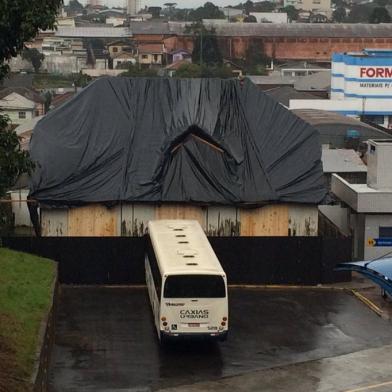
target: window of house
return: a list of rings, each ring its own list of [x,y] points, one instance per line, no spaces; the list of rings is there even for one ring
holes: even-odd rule
[[[117,47],[113,47],[113,53],[117,53],[118,52],[118,48]]]
[[[392,227],[379,227],[379,238],[392,238]]]
[[[18,114],[19,119],[26,119],[26,112],[22,111],[21,110]]]
[[[155,54],[152,56],[154,57],[154,61],[157,62],[158,60],[158,56],[159,55]]]
[[[148,55],[144,54],[142,55],[142,59],[148,59]]]

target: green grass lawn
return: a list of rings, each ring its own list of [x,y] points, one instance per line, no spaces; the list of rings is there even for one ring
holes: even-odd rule
[[[72,75],[64,75],[50,74],[42,73],[40,74],[34,74],[33,83],[33,87],[37,89],[59,88],[72,87],[74,79]]]
[[[51,294],[51,289],[56,267],[55,263],[49,260],[32,255],[0,248],[0,390],[19,391],[27,390],[26,380],[30,379],[33,367],[38,341],[40,327],[45,315],[50,308],[52,299]]]

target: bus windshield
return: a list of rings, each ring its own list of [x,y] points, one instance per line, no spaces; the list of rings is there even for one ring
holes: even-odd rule
[[[223,298],[226,296],[224,279],[218,275],[173,275],[166,278],[164,289],[164,298]]]

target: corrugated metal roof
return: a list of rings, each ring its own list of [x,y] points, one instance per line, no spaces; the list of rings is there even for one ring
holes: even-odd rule
[[[296,109],[292,111],[293,113],[312,125],[316,127],[319,125],[331,125],[342,124],[350,126],[354,129],[356,129],[359,127],[368,129],[381,134],[387,135],[387,134],[367,124],[355,119],[351,117],[345,116],[337,113],[324,110],[312,109]]]
[[[214,25],[217,35],[239,37],[248,36],[271,37],[302,37],[306,38],[311,37],[348,38],[388,38],[392,37],[392,24],[327,24],[295,23],[284,24],[278,23],[221,23]],[[156,34],[167,35],[171,34],[184,35],[190,35],[184,31],[187,23],[183,22],[171,22],[167,23],[146,21],[148,22],[133,22],[129,28],[120,27],[116,28],[110,27],[59,27],[55,35],[61,37],[85,37],[114,38],[129,37],[135,34]]]
[[[390,38],[392,35],[392,24],[331,24],[291,23],[287,24],[269,23],[225,23],[214,26],[217,34],[221,36],[251,36],[274,37],[319,37],[342,38],[383,38],[381,37]],[[184,35],[184,24],[178,23],[170,23],[171,27],[171,31],[178,33],[180,35]]]
[[[326,91],[330,90],[331,82],[331,71],[324,71],[305,76],[302,77],[295,83],[294,88],[299,91]]]
[[[369,139],[383,139],[391,137],[387,132],[382,131],[356,119],[333,112],[323,110],[311,109],[297,109],[292,111],[294,114],[313,126],[319,132],[321,144],[329,144],[334,148],[344,148],[346,144],[346,135],[349,130],[357,130],[360,134],[360,141],[365,141]]]
[[[283,76],[279,73],[273,73],[275,74],[265,75],[246,75],[245,77],[247,78],[253,83],[257,85],[288,85],[293,86],[298,78],[297,77],[287,76]]]
[[[323,98],[304,92],[300,92],[296,90],[293,87],[285,85],[287,86],[282,86],[273,88],[268,90],[264,90],[265,93],[273,98],[288,108],[290,99],[321,99]]]
[[[158,35],[167,35],[171,34],[170,28],[168,23],[145,21],[147,22],[131,22],[130,26],[130,30],[131,30],[133,35],[140,34],[144,34],[149,35],[147,34]]]
[[[358,155],[354,150],[342,149],[322,149],[322,155],[323,169],[324,173],[344,173],[363,172],[367,172],[367,167]]]
[[[121,27],[117,28],[109,27],[58,27],[58,29],[55,33],[55,36],[62,37],[79,38],[83,37],[88,38],[118,38],[129,37],[133,35],[130,29]]]

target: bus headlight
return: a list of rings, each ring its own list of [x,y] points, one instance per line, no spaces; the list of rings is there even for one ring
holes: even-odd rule
[[[164,324],[162,325],[166,327],[168,324],[165,320],[162,324]]]

